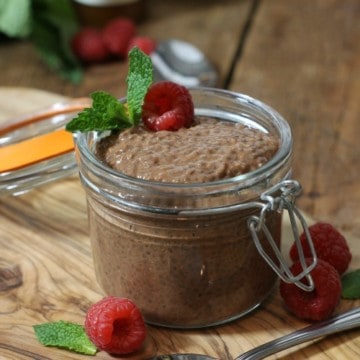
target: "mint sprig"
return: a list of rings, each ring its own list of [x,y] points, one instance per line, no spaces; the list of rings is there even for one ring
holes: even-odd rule
[[[58,347],[87,355],[94,355],[97,353],[97,349],[87,336],[84,328],[82,325],[66,321],[61,321],[45,323],[33,326],[36,336],[40,343],[46,346]]]
[[[91,97],[93,101],[91,108],[86,108],[66,125],[66,130],[73,132],[78,131],[84,132],[91,131],[99,131],[120,129],[132,126],[133,124],[129,118],[124,104],[120,103],[119,100],[106,92],[102,91],[91,93]]]
[[[144,98],[146,94],[148,88],[153,81],[153,70],[151,58],[143,53],[137,48],[135,48],[129,52],[129,70],[127,78],[127,101],[128,105],[129,117],[135,122],[141,118],[141,110]]]
[[[93,102],[91,108],[86,108],[81,112],[66,125],[66,130],[73,132],[80,131],[80,132],[114,130],[120,130],[134,126],[138,123],[141,117],[142,105],[148,88],[153,81],[153,70],[151,58],[137,48],[133,48],[129,54],[129,70],[127,78],[127,90],[126,103],[124,104],[110,94],[104,91],[98,91],[91,94]]]

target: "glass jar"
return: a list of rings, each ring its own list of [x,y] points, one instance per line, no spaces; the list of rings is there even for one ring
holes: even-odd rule
[[[279,254],[281,231],[281,212],[275,204],[285,207],[281,192],[291,172],[292,137],[289,125],[277,112],[263,103],[248,96],[218,89],[195,88],[190,90],[194,101],[196,115],[241,123],[275,135],[279,141],[279,148],[273,158],[258,169],[236,177],[207,183],[177,184],[147,181],[127,176],[110,168],[100,161],[95,154],[97,142],[109,133],[93,132],[78,135],[76,141],[76,152],[82,183],[86,191],[92,248],[97,279],[106,294],[130,298],[138,305],[148,323],[164,326],[182,328],[197,328],[221,324],[243,316],[258,306],[270,293],[283,267]],[[274,191],[275,197],[269,196]]]

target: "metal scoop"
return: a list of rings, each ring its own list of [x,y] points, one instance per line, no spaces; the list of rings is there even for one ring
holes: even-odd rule
[[[360,326],[360,308],[354,308],[354,309],[333,317],[325,321],[314,324],[281,337],[266,343],[236,357],[235,360],[255,360],[262,359],[273,354],[310,340],[329,335],[338,332],[355,328]],[[162,355],[154,357],[148,360],[214,360],[215,358],[206,355],[194,354],[173,354],[169,355]]]
[[[190,43],[175,39],[171,39],[160,42],[155,51],[150,55],[151,57],[154,69],[154,77],[155,81],[166,80],[172,81],[187,87],[203,86],[214,87],[217,85],[218,77],[216,69],[199,49]]]

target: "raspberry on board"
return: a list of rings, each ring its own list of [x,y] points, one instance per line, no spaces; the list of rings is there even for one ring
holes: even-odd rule
[[[318,263],[310,273],[314,282],[315,289],[311,293],[301,289],[294,284],[287,283],[281,280],[280,285],[280,293],[288,310],[301,319],[312,321],[320,321],[329,318],[333,313],[340,300],[342,290],[340,277],[336,269],[330,264],[318,258]],[[299,260],[291,266],[291,270],[294,275],[299,275],[302,271],[302,267]],[[306,262],[309,266],[312,262],[312,259],[306,258]]]
[[[138,350],[144,342],[146,335],[146,326],[140,311],[131,300],[124,298],[120,298],[112,296],[108,296],[91,306],[86,315],[85,322],[85,330],[89,338],[99,349],[112,354],[127,354]]]
[[[77,58],[83,62],[90,63],[100,62],[104,61],[108,57],[109,53],[104,44],[101,36],[99,30],[92,28],[88,27],[82,29],[74,35],[71,42],[71,46],[74,53]]]
[[[309,227],[309,230],[315,249],[318,258],[326,261],[335,267],[341,276],[347,269],[351,260],[352,256],[346,240],[342,234],[330,224],[322,222],[319,222]],[[304,233],[300,237],[301,244],[304,251],[305,257],[310,257],[311,255],[310,249]],[[299,260],[299,254],[295,242],[290,249],[290,256],[293,261]]]
[[[128,47],[131,39],[135,37],[136,33],[136,27],[134,22],[130,19],[122,17],[119,17],[112,20],[103,28],[102,33],[102,38],[105,45],[108,50],[114,55],[121,58],[126,58],[127,54]]]
[[[170,81],[161,81],[150,86],[145,96],[142,111],[142,120],[149,129],[153,131],[168,130],[172,131],[177,130],[183,127],[189,127],[193,121],[194,117],[194,107],[191,95],[188,89],[183,86]]]

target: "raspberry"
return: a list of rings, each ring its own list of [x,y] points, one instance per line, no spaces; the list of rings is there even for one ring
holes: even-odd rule
[[[128,46],[127,53],[133,48],[136,47],[138,48],[146,54],[149,55],[154,51],[156,47],[156,43],[152,38],[144,36],[136,36],[130,40],[130,42]]]
[[[121,58],[126,58],[128,46],[131,39],[135,36],[136,32],[136,28],[134,22],[127,18],[120,17],[112,20],[106,25],[102,31],[102,38],[105,45],[108,50],[113,54]]]
[[[75,35],[72,39],[71,45],[74,53],[81,61],[89,63],[96,62],[102,62],[107,58],[109,53],[104,45],[99,31],[93,28],[88,27],[84,28],[75,34]]]
[[[283,281],[280,282],[280,293],[287,308],[298,317],[305,320],[316,321],[324,320],[331,316],[340,300],[342,290],[340,277],[336,269],[330,264],[318,258],[318,263],[310,273],[314,282],[315,289],[310,292],[305,291],[299,288],[294,284],[290,284]],[[302,270],[300,260],[292,265],[291,270],[294,275],[298,275]],[[307,258],[306,263],[310,266],[312,259]],[[305,279],[302,281],[305,283]]]
[[[345,239],[332,225],[320,222],[309,227],[309,230],[315,249],[318,258],[328,262],[336,268],[340,275],[344,273],[348,267],[352,257],[349,248]],[[300,239],[305,257],[311,257],[311,252],[304,233],[299,237]],[[293,261],[299,260],[299,256],[297,248],[295,244],[293,244],[290,250],[290,256]]]
[[[177,130],[181,128],[190,126],[193,120],[194,114],[194,107],[191,96],[187,88],[181,85],[168,81],[161,81],[150,86],[146,95],[145,96],[142,111],[142,118],[147,127],[152,131],[169,130]]]
[[[138,350],[145,340],[146,334],[146,327],[141,313],[134,303],[128,299],[124,298],[119,298],[112,296],[108,296],[91,306],[86,315],[85,322],[85,331],[92,342],[101,350],[114,354],[127,354],[132,352]]]

